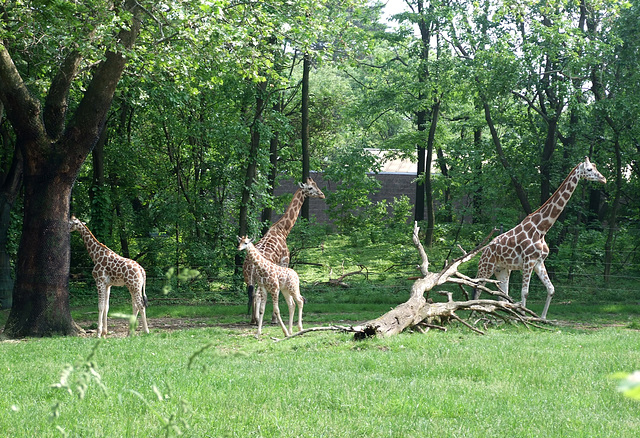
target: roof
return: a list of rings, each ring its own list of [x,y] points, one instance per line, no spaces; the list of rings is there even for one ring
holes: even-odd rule
[[[378,149],[368,148],[366,151],[376,156],[382,161],[382,166],[379,173],[388,174],[403,174],[416,175],[417,171],[417,160],[414,156],[411,159],[394,157],[391,153],[393,151],[387,151]],[[391,158],[387,158],[390,154]]]

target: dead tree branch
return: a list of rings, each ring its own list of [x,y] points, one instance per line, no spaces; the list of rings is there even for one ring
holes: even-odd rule
[[[346,273],[335,279],[330,279],[326,282],[316,283],[316,285],[320,284],[333,286],[337,286],[347,288],[350,286],[342,280],[350,276],[361,274],[368,278],[368,270],[365,265],[359,264],[358,267],[360,268],[359,270]]]
[[[423,276],[416,280],[411,287],[409,299],[378,318],[350,327],[331,326],[327,327],[316,327],[293,334],[285,339],[313,331],[326,331],[330,330],[354,333],[354,339],[358,340],[374,336],[393,336],[409,328],[424,333],[423,327],[447,330],[440,325],[434,325],[433,321],[441,321],[456,320],[477,334],[486,334],[469,322],[459,317],[456,312],[462,310],[470,311],[495,317],[503,321],[521,323],[526,327],[544,328],[536,322],[547,323],[530,310],[513,301],[508,295],[485,286],[485,283],[497,284],[497,280],[470,278],[460,273],[458,269],[462,264],[471,260],[481,251],[493,235],[494,230],[476,248],[469,252],[462,251],[463,255],[449,263],[439,272],[430,273],[428,257],[419,239],[419,228],[415,222],[412,239],[421,258],[420,270]],[[497,300],[489,299],[480,299],[460,301],[454,301],[451,292],[438,292],[447,296],[447,302],[434,302],[425,295],[435,288],[446,283],[458,284],[462,288],[466,286],[477,288],[498,298]],[[345,274],[342,277],[360,272]]]

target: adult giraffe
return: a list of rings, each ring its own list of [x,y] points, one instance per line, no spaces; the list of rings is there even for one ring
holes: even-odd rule
[[[315,198],[324,199],[325,195],[311,178],[307,178],[306,183],[299,183],[299,189],[294,193],[293,198],[287,209],[281,218],[273,224],[261,239],[254,245],[268,261],[284,267],[289,267],[290,256],[286,240],[298,217],[301,208],[306,198]],[[248,288],[249,307],[253,309],[251,323],[257,322],[257,310],[255,304],[255,296],[254,291],[255,287],[254,268],[248,257],[246,258],[243,265],[243,273],[245,282]],[[278,321],[274,312],[272,317],[272,321]]]
[[[545,319],[555,290],[546,270],[544,262],[549,253],[549,249],[544,238],[546,234],[556,221],[564,209],[576,188],[580,179],[602,183],[606,183],[606,179],[585,156],[585,161],[575,166],[563,182],[553,194],[542,206],[522,220],[522,222],[510,230],[496,237],[484,248],[479,262],[477,278],[489,278],[494,274],[499,283],[500,290],[508,295],[509,277],[512,270],[522,270],[521,304],[525,308],[528,295],[531,276],[534,270],[547,289],[547,297],[541,317]],[[474,294],[476,299],[480,296],[480,292],[477,288]]]

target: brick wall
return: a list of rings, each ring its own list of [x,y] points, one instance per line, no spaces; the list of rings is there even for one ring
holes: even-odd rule
[[[393,202],[394,198],[399,198],[403,195],[407,196],[411,201],[411,205],[415,205],[415,184],[413,181],[416,175],[396,173],[381,173],[375,176],[381,184],[380,190],[370,196],[371,201],[374,202],[385,200],[389,203]],[[309,209],[311,217],[315,217],[318,224],[332,223],[328,216],[327,206],[324,200],[320,199],[310,199]],[[322,174],[314,173],[311,176],[322,191],[327,195],[336,189],[339,183],[324,180]],[[283,180],[274,190],[274,195],[277,196],[290,193],[294,193],[298,188],[297,183],[292,180]],[[273,221],[277,220],[280,216],[279,214],[273,216]]]

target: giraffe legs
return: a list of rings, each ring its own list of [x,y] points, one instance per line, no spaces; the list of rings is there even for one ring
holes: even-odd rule
[[[272,299],[273,303],[273,313],[276,317],[278,322],[282,329],[286,338],[288,336],[291,334],[287,329],[281,317],[279,306],[278,302],[279,290],[275,289],[277,290],[271,292]]]
[[[528,297],[531,277],[534,269],[537,269],[537,264],[531,263],[525,263],[522,272],[522,280],[521,299],[521,303],[522,307],[526,307],[526,301]]]
[[[254,290],[254,313],[256,313],[258,327],[257,336],[258,338],[262,333],[262,326],[267,297],[265,287],[259,284]]]
[[[283,294],[287,303],[289,311],[289,335],[293,334],[292,328],[296,305],[297,303],[298,309],[298,324],[297,322],[298,331],[303,331],[302,320],[302,315],[304,300],[298,291],[293,290],[293,293],[283,290]]]
[[[149,332],[146,316],[146,308],[144,302],[143,294],[142,290],[138,291],[130,291],[132,298],[132,308],[134,320],[136,320],[139,312],[141,316],[142,328],[147,335]],[[129,334],[132,332],[130,330]]]
[[[535,266],[535,271],[538,276],[547,289],[547,296],[543,311],[541,315],[541,319],[546,319],[547,312],[551,301],[555,291],[555,289],[549,278],[546,268],[543,261]]]
[[[106,337],[107,333],[107,318],[109,307],[110,286],[108,286],[102,283],[97,283],[98,293],[98,308],[99,312],[98,323],[97,338]]]
[[[497,267],[494,272],[496,278],[499,282],[498,287],[503,294],[509,295],[509,280],[511,271],[507,269],[503,268]]]
[[[139,308],[134,304],[133,307],[133,311],[134,319],[138,319],[137,318],[139,312],[141,316],[142,325],[142,328],[147,335],[149,332],[146,316],[146,308],[143,306]]]

